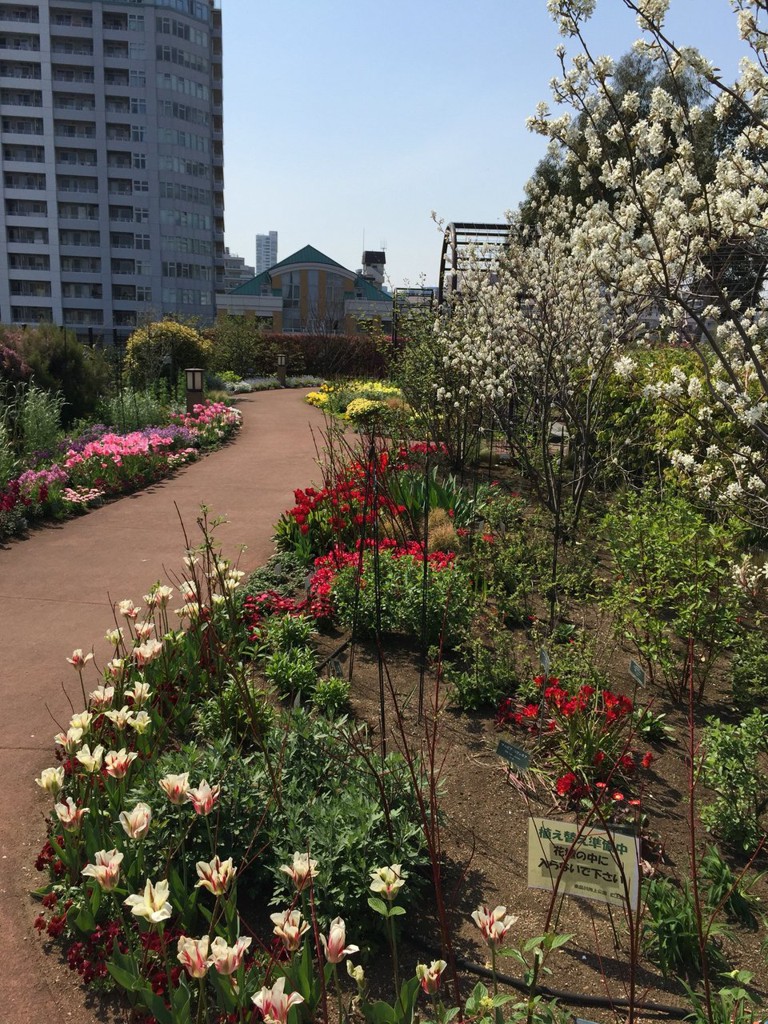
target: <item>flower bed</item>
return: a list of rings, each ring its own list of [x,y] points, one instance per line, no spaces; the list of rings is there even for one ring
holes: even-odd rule
[[[148,428],[125,435],[117,434],[102,426],[93,426],[77,438],[62,442],[57,452],[37,452],[32,467],[10,481],[0,496],[0,539],[22,532],[30,519],[63,518],[97,505],[106,499],[132,492],[167,476],[181,465],[197,458],[201,452],[221,444],[240,427],[241,413],[222,404],[208,402],[194,407],[193,414],[176,416],[172,425]]]

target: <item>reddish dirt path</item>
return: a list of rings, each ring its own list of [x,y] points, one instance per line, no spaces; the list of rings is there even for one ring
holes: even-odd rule
[[[43,943],[32,927],[37,908],[28,895],[44,878],[34,870],[34,859],[44,839],[43,818],[51,803],[32,781],[44,767],[54,764],[52,737],[71,715],[67,693],[77,711],[83,706],[78,678],[65,660],[74,648],[95,649],[103,664],[107,648],[103,636],[111,622],[110,602],[130,597],[138,604],[153,582],[180,568],[184,543],[174,503],[178,506],[193,543],[199,535],[195,523],[202,502],[230,521],[215,532],[229,557],[237,557],[237,545],[249,545],[239,564],[247,571],[263,563],[272,552],[271,531],[281,512],[292,503],[292,490],[319,478],[314,437],[321,443],[322,415],[302,402],[305,392],[273,391],[243,397],[244,426],[234,443],[149,489],[63,524],[35,531],[28,540],[12,543],[0,556],[0,1024],[38,1024],[69,1021],[90,1024],[100,1019],[88,1008],[67,967],[43,953]],[[86,680],[96,686],[95,670]]]

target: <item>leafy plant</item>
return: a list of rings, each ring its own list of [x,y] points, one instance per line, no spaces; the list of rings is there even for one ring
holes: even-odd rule
[[[642,937],[646,952],[660,967],[665,976],[675,975],[686,977],[701,974],[702,965],[696,909],[691,884],[686,881],[679,885],[663,876],[643,882],[643,893],[645,904],[645,914]],[[715,941],[717,936],[729,934],[727,927],[719,922],[713,921],[705,937],[705,954],[712,966],[723,965],[723,956]]]
[[[313,694],[317,683],[316,657],[312,649],[307,647],[295,647],[285,650],[278,650],[267,658],[264,667],[264,675],[282,697],[306,699]]]
[[[739,708],[746,709],[757,707],[764,707],[768,696],[768,633],[765,629],[765,623],[759,618],[756,630],[746,632],[736,647],[732,664],[732,680],[734,701]]]
[[[343,678],[333,677],[318,679],[311,700],[312,705],[320,712],[327,717],[335,718],[346,711],[349,705],[350,683]]]
[[[710,672],[736,634],[737,600],[729,577],[737,530],[708,521],[683,496],[665,493],[660,498],[649,489],[639,496],[627,495],[605,519],[605,531],[616,568],[616,576],[605,604],[614,615],[618,634],[630,641],[646,665],[651,684],[661,678],[673,696],[681,700],[686,690],[689,671],[693,673],[700,700]]]
[[[737,876],[723,859],[716,847],[711,847],[701,861],[700,866],[701,875],[707,882],[707,901],[712,909],[720,908],[733,920],[750,929],[755,930],[763,919],[759,900],[751,891],[763,875]]]
[[[22,440],[22,454],[28,456],[37,451],[54,449],[61,430],[61,416],[64,403],[63,395],[59,392],[52,393],[31,384],[25,391],[21,400],[20,429]]]
[[[364,554],[362,576],[358,582],[357,564],[349,564],[339,570],[331,585],[331,593],[340,621],[347,627],[355,626],[362,637],[374,635],[379,615],[382,632],[404,634],[419,639],[424,631],[427,644],[435,644],[442,638],[446,647],[452,647],[460,642],[471,619],[474,602],[469,576],[453,560],[438,553],[429,556],[425,581],[423,560],[410,554],[397,554],[385,549],[379,553],[377,580],[375,556],[370,550]],[[424,600],[426,604],[424,622],[421,617]]]
[[[725,842],[747,852],[754,852],[765,837],[764,817],[768,804],[768,779],[765,768],[765,756],[768,752],[768,714],[756,709],[736,724],[728,724],[710,717],[702,738],[703,755],[701,766],[701,781],[716,793],[715,801],[701,807],[701,819],[708,828]]]

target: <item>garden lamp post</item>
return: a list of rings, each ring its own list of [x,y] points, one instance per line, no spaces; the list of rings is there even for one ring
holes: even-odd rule
[[[287,355],[284,353],[279,353],[277,356],[277,375],[280,386],[285,387],[286,379]]]
[[[192,413],[194,405],[202,403],[203,397],[203,370],[200,368],[185,368],[186,386],[186,409],[188,414]]]

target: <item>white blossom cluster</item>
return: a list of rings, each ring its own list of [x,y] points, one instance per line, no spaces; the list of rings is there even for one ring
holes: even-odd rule
[[[591,358],[599,365],[604,347],[611,349],[620,333],[611,319],[613,309],[651,302],[659,309],[659,333],[692,347],[700,358],[702,372],[649,384],[644,396],[661,401],[700,396],[739,425],[740,439],[735,449],[715,433],[705,451],[671,453],[677,466],[695,475],[700,492],[723,502],[752,503],[751,514],[768,515],[764,496],[768,479],[768,311],[761,287],[747,294],[734,287],[751,265],[759,283],[764,252],[768,258],[768,55],[764,0],[732,0],[741,34],[753,53],[742,62],[738,82],[726,84],[715,67],[695,50],[674,44],[663,25],[669,0],[623,0],[643,32],[636,51],[652,55],[668,71],[669,87],[656,87],[645,107],[631,90],[618,103],[611,88],[612,60],[592,55],[583,32],[596,0],[550,0],[549,7],[563,35],[583,47],[567,66],[564,47],[558,49],[562,72],[551,84],[558,115],[541,103],[529,123],[532,129],[550,139],[551,147],[592,191],[581,209],[572,214],[568,240],[553,237],[526,254],[527,268],[517,256],[505,299],[477,290],[485,309],[474,330],[464,332],[464,353],[485,395],[507,395],[521,365],[533,377],[534,348],[539,361]],[[535,307],[553,312],[552,330],[561,340],[557,354],[530,343],[521,309],[515,314],[510,290],[531,292]],[[716,131],[722,136],[705,167],[698,132],[708,103],[713,105]],[[631,363],[618,353],[615,372],[631,377]],[[696,87],[687,91],[675,87],[684,80]],[[454,359],[463,342],[453,337]],[[509,341],[513,334],[524,337],[522,345]],[[696,97],[698,102],[680,100],[682,94]]]

